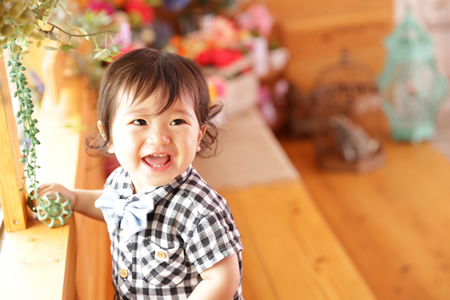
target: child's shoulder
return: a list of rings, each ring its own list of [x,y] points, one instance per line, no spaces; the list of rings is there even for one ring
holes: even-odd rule
[[[196,212],[201,215],[206,215],[212,213],[216,211],[224,210],[229,211],[228,205],[225,199],[206,182],[201,176],[195,168],[192,169],[191,173],[184,183],[180,185],[178,189],[177,194],[181,198],[185,205],[189,206],[194,207]]]

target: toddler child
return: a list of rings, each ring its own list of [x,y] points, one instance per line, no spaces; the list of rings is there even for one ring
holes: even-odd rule
[[[106,221],[111,243],[115,299],[242,299],[242,267],[240,235],[226,201],[203,180],[192,164],[197,152],[212,149],[218,130],[209,120],[220,111],[220,107],[211,105],[207,85],[199,67],[193,62],[176,54],[152,49],[139,49],[124,55],[109,66],[101,82],[97,107],[99,135],[95,139],[87,140],[87,147],[105,154],[115,154],[120,165],[108,178],[103,190],[72,190],[55,183],[41,185],[39,192],[40,196],[51,193],[60,193],[71,201],[73,210],[96,219]]]

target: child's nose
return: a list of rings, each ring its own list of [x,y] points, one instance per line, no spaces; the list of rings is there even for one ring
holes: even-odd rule
[[[146,142],[151,145],[157,145],[157,146],[169,144],[171,141],[168,131],[160,127],[154,127],[149,130],[149,133]]]

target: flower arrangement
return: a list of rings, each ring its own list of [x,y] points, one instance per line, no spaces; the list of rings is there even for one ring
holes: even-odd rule
[[[136,49],[144,47],[154,47],[160,49],[166,45],[174,33],[172,26],[157,16],[157,10],[162,8],[167,12],[172,14],[177,13],[186,8],[191,2],[191,0],[93,0],[84,2],[82,7],[83,13],[78,14],[78,17],[72,18],[72,22],[79,26],[83,25],[92,31],[109,29],[115,31],[114,43],[122,45],[121,54],[117,55],[114,60],[118,58],[122,55]],[[79,71],[89,77],[91,85],[96,89],[109,63],[104,63],[92,61],[84,52],[74,52],[72,55],[79,67]],[[101,44],[109,44],[113,41],[106,41]]]
[[[168,50],[189,58],[195,61],[201,66],[205,66],[224,67],[240,59],[244,54],[248,52],[248,43],[250,36],[248,31],[239,29],[233,21],[223,16],[213,16],[208,24],[202,29],[192,33],[184,37],[177,35],[171,38],[167,47]]]

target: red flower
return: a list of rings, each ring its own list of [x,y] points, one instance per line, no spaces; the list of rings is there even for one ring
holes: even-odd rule
[[[242,53],[238,50],[224,49],[212,49],[200,53],[195,60],[199,65],[203,66],[212,65],[218,67],[223,67],[228,65],[242,57]]]
[[[142,24],[146,24],[151,23],[154,17],[154,12],[153,8],[144,1],[142,0],[130,0],[132,1],[127,1],[125,6],[124,9],[128,14],[136,14],[140,17]]]
[[[199,53],[195,59],[195,62],[201,66],[205,66],[212,65],[213,63],[213,57],[212,50],[209,50]]]

